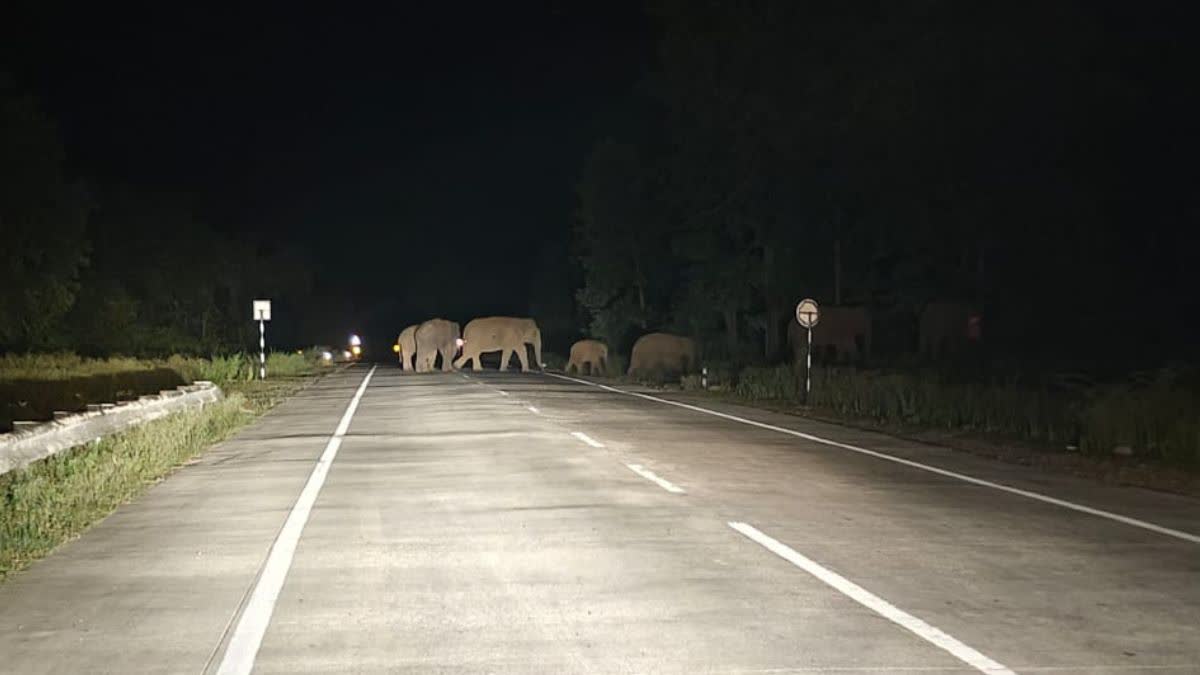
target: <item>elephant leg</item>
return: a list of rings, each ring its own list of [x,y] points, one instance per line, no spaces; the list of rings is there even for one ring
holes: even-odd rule
[[[526,354],[526,349],[523,343],[516,352],[521,365],[521,372],[528,372],[529,370],[528,358]]]
[[[447,351],[444,347],[441,351],[442,359],[442,372],[449,372],[453,370],[452,362],[453,358],[453,351]]]
[[[602,357],[597,361],[597,365],[599,370],[598,375],[607,375],[607,359]]]
[[[582,372],[580,367],[576,365],[575,360],[569,360],[563,371],[568,375],[572,373],[572,368],[575,367],[577,371]]]
[[[411,355],[406,352],[402,351],[401,354],[401,362],[402,370],[406,372],[411,371],[412,367],[410,363]]]
[[[499,365],[499,371],[503,372],[507,369],[511,356],[511,351],[507,349],[503,349],[500,351],[501,355],[501,359]]]

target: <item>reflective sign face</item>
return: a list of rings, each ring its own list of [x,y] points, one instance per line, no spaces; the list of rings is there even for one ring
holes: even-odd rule
[[[271,300],[253,300],[253,315],[254,320],[271,321]]]
[[[796,310],[796,319],[801,326],[809,329],[817,325],[819,317],[819,308],[815,300],[807,298],[798,303]]]

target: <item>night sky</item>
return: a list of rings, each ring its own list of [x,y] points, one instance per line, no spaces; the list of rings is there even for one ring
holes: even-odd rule
[[[324,296],[340,298],[361,330],[389,333],[397,323],[436,314],[455,316],[527,312],[531,257],[544,248],[565,251],[579,170],[615,99],[628,95],[653,53],[653,28],[636,3],[492,3],[401,3],[334,13],[301,11],[293,3],[262,8],[197,6],[183,12],[173,2],[114,10],[109,3],[75,6],[31,3],[5,23],[5,61],[19,88],[36,94],[63,134],[71,170],[103,187],[125,185],[182,196],[208,225],[254,244],[288,242],[306,251]]]

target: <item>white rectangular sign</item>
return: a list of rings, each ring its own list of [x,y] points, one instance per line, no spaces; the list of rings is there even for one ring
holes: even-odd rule
[[[254,320],[271,321],[271,300],[253,300],[253,315]]]

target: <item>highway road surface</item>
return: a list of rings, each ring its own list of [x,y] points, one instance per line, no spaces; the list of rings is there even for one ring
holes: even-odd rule
[[[1174,673],[1200,672],[1200,502],[1131,488],[1107,487],[804,419],[662,394],[633,394],[549,375],[485,372],[410,375],[384,366],[359,366],[325,378],[24,573],[0,585],[0,673]]]

